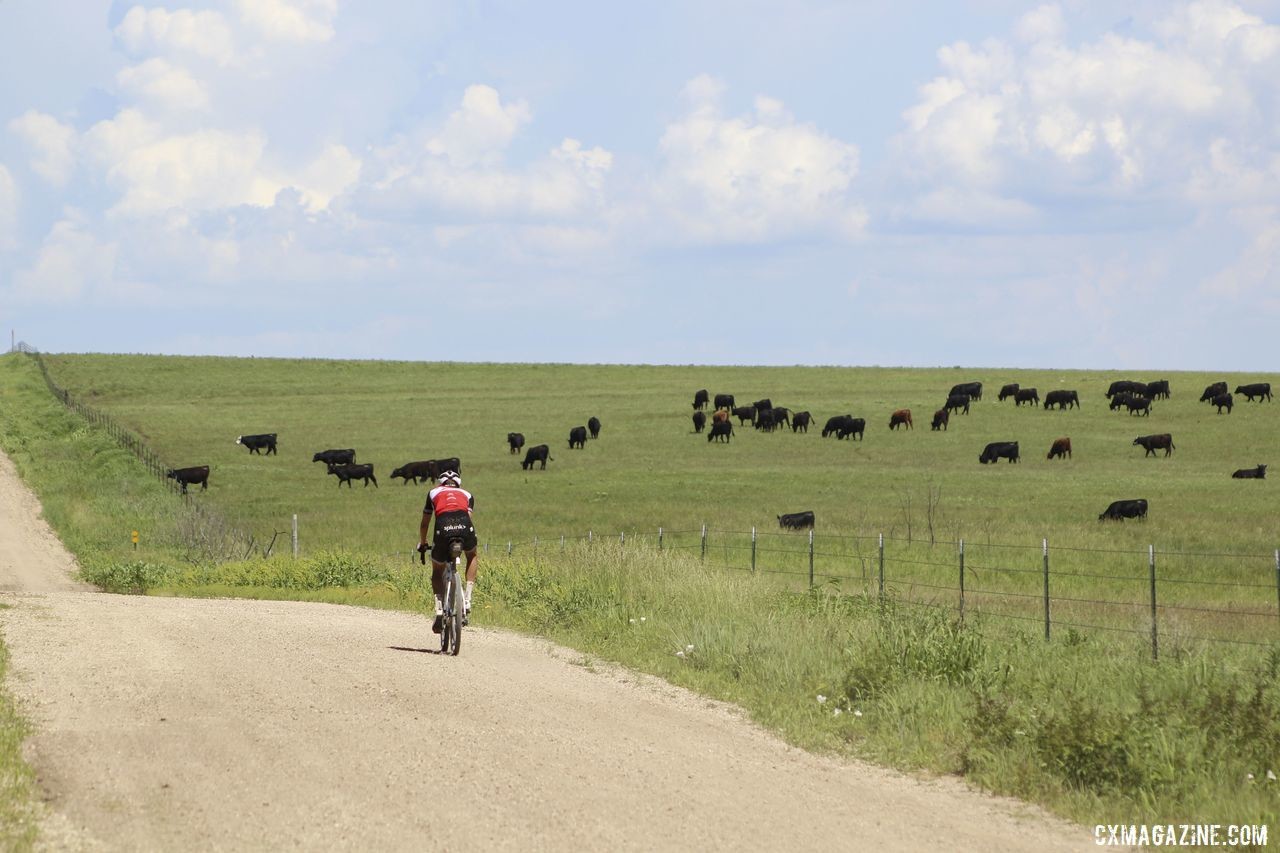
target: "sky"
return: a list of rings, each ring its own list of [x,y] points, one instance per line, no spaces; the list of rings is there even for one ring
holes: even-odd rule
[[[406,0],[178,0],[164,5],[100,0],[0,0],[0,328],[44,351],[518,362],[908,366],[1280,371],[1280,0],[1064,0],[1058,3],[888,0],[659,0],[646,4]]]

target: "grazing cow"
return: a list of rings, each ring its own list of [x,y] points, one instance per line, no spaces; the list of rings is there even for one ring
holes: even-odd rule
[[[757,417],[757,409],[753,406],[744,406],[732,409],[732,414],[739,419],[739,424],[741,425],[748,421],[754,424]]]
[[[1017,391],[1014,398],[1016,406],[1020,407],[1024,402],[1033,405],[1039,405],[1040,400],[1037,389],[1033,388],[1027,388]]]
[[[1054,390],[1047,393],[1044,399],[1043,407],[1046,411],[1056,405],[1061,410],[1070,407],[1074,408],[1080,405],[1078,392],[1074,390]]]
[[[1141,446],[1145,449],[1144,458],[1148,455],[1154,456],[1157,449],[1164,449],[1166,458],[1171,454],[1172,450],[1176,448],[1171,439],[1171,434],[1155,434],[1135,438],[1133,442],[1133,446]]]
[[[1224,381],[1219,381],[1206,387],[1199,400],[1201,402],[1211,402],[1213,398],[1221,394],[1228,392],[1228,384]]]
[[[1122,521],[1126,518],[1137,518],[1145,520],[1148,508],[1148,502],[1144,499],[1133,499],[1131,500],[1120,500],[1112,502],[1102,514],[1098,516],[1099,521],[1106,520],[1118,520]]]
[[[1062,437],[1053,441],[1046,459],[1063,458],[1070,458],[1072,454],[1071,442],[1069,437]]]
[[[730,417],[730,411],[727,409],[717,409],[713,414],[713,422],[717,423],[724,422],[728,422]]]
[[[979,458],[980,464],[997,463],[1000,458],[1006,458],[1011,464],[1020,462],[1019,443],[1015,442],[994,442],[987,444]]]
[[[904,425],[909,429],[913,429],[912,415],[910,409],[902,409],[894,411],[891,415],[891,419],[888,427],[892,430],[896,430],[898,426]]]
[[[527,451],[524,459],[521,464],[523,470],[531,470],[536,462],[541,462],[541,470],[545,470],[547,461],[555,461],[549,454],[549,447],[545,444],[530,447]]]
[[[967,415],[970,409],[970,397],[966,394],[950,394],[947,399],[943,409],[950,411],[958,411],[963,410],[963,413]]]
[[[980,401],[982,398],[982,382],[970,382],[955,385],[950,391],[948,396],[963,394],[975,401]]]
[[[757,411],[772,409],[773,407],[770,398],[766,398],[756,401],[751,404]]]
[[[1265,400],[1270,401],[1272,396],[1270,383],[1255,383],[1253,384],[1238,386],[1233,393],[1244,395],[1249,402],[1253,402],[1256,396],[1259,402]]]
[[[692,416],[695,433],[700,433],[704,430],[706,422],[706,416],[704,412],[700,411],[695,411]]]
[[[344,482],[351,488],[351,480],[362,478],[365,488],[371,480],[377,489],[378,485],[374,474],[374,467],[371,463],[357,464],[337,464],[329,463],[328,468],[328,473],[337,477],[339,489]]]
[[[1002,402],[1011,397],[1015,397],[1021,386],[1017,383],[1010,383],[1002,386],[1001,390],[998,396],[998,400]]]
[[[407,485],[411,479],[416,484],[421,480],[429,482],[433,481],[442,473],[446,471],[461,472],[460,459],[454,458],[409,462],[393,470],[390,477],[394,479],[398,477],[403,478],[403,484]]]
[[[277,454],[277,434],[258,434],[256,435],[242,435],[238,437],[236,443],[244,446],[253,454],[258,454],[265,448],[266,455]]]
[[[187,494],[188,485],[200,484],[203,491],[207,489],[209,466],[195,466],[169,470],[166,476],[170,479],[174,479],[181,487],[181,494]]]
[[[324,451],[318,452],[313,455],[313,462],[319,462],[339,464],[344,463],[355,463],[356,453],[354,449],[330,449]]]
[[[1148,387],[1145,383],[1127,380],[1121,380],[1112,382],[1106,394],[1108,398],[1120,393],[1130,393],[1143,396],[1147,396],[1148,392]]]
[[[1231,477],[1238,479],[1265,479],[1265,473],[1268,466],[1265,464],[1260,464],[1252,469],[1241,469],[1234,472]]]
[[[784,514],[777,516],[780,528],[785,529],[813,529],[814,525],[814,511],[803,511],[803,512]]]
[[[587,428],[584,426],[577,426],[571,429],[568,440],[570,449],[578,448],[576,449],[584,449],[587,438]]]
[[[1147,398],[1138,396],[1132,396],[1127,403],[1128,412],[1132,415],[1140,412],[1144,416],[1149,416],[1151,411],[1151,400]]]
[[[733,433],[732,423],[725,421],[713,424],[708,436],[708,442],[718,439],[723,442],[729,442]]]
[[[593,416],[589,418],[587,425],[591,439],[597,439],[601,429],[601,423],[597,417]]]
[[[730,394],[716,394],[714,397],[714,408],[718,410],[721,409],[732,410],[735,405],[734,395]]]
[[[706,389],[702,389],[695,392],[693,407],[696,410],[701,410],[705,408],[709,401],[708,391]]]
[[[842,423],[846,420],[851,418],[851,415],[839,415],[829,418],[824,427],[821,434],[823,438],[836,433]]]
[[[791,414],[790,410],[784,407],[771,407],[775,427],[790,426],[790,418]]]
[[[771,408],[756,411],[755,428],[762,431],[771,432],[778,426],[778,420],[775,410]]]
[[[791,429],[795,432],[799,431],[807,433],[808,427],[812,420],[810,412],[806,411],[803,411],[792,414],[791,419]]]
[[[1170,390],[1168,380],[1158,380],[1147,383],[1148,393],[1152,399],[1170,399]]]
[[[837,429],[836,436],[838,440],[846,438],[852,435],[856,435],[858,441],[863,440],[865,429],[865,419],[846,416]]]
[[[948,428],[950,412],[947,408],[943,408],[936,411],[933,416],[931,427],[932,431],[945,430]]]
[[[1230,414],[1234,404],[1232,393],[1224,393],[1216,396],[1212,399],[1211,404],[1217,407],[1217,413],[1221,414],[1224,407],[1227,409],[1227,413]]]
[[[1123,408],[1127,408],[1130,402],[1137,398],[1134,395],[1127,392],[1121,392],[1112,397],[1108,407],[1113,411]]]
[[[522,433],[514,432],[508,432],[507,439],[511,454],[515,454],[525,445],[525,438]]]

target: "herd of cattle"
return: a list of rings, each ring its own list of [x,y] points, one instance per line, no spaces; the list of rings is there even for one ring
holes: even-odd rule
[[[692,420],[695,434],[701,434],[709,423],[705,410],[712,407],[711,427],[707,440],[727,443],[733,436],[732,419],[736,418],[740,427],[749,422],[756,430],[770,432],[787,425],[794,432],[806,432],[813,419],[810,411],[797,411],[773,405],[768,397],[739,407],[733,394],[716,394],[713,399],[705,388],[694,393]],[[1106,393],[1111,411],[1124,410],[1131,415],[1150,416],[1153,401],[1171,398],[1168,380],[1145,382],[1124,380],[1111,383]],[[934,412],[931,422],[932,431],[947,430],[952,413],[969,414],[972,403],[982,400],[983,385],[980,381],[953,385],[943,406]],[[829,417],[820,435],[863,441],[867,420],[846,414]],[[989,442],[977,457],[980,464],[995,464],[1002,458],[1013,464],[1021,461],[1018,441]],[[1147,517],[1148,502],[1144,499],[1114,501],[1100,516],[1099,520]],[[1038,390],[1012,383],[1001,386],[998,401],[1013,400],[1016,407],[1042,405]],[[1230,414],[1235,401],[1226,381],[1208,385],[1199,400]],[[1167,458],[1176,447],[1170,433],[1137,436],[1131,444],[1145,448],[1144,458],[1162,450]],[[1077,390],[1051,390],[1045,395],[1042,408],[1063,410],[1082,406]],[[1256,383],[1237,386],[1234,392],[1250,401],[1271,401],[1270,383]],[[778,515],[779,526],[785,529],[813,528],[813,511]],[[1048,460],[1072,458],[1071,438],[1064,436],[1053,441],[1047,455]],[[911,409],[896,409],[890,414],[889,429],[914,429]],[[1266,464],[1235,471],[1231,477],[1238,479],[1265,479]]]

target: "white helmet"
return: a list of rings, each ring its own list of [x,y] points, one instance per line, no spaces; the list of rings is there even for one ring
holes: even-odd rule
[[[441,473],[437,481],[439,485],[443,486],[447,485],[451,482],[456,487],[461,487],[461,478],[459,473],[455,471],[449,470]]]

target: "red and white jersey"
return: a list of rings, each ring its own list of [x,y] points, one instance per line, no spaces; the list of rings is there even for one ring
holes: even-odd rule
[[[438,486],[429,491],[424,513],[428,515],[434,514],[438,516],[451,512],[466,511],[469,516],[474,506],[474,498],[471,493],[461,488],[448,486]]]

